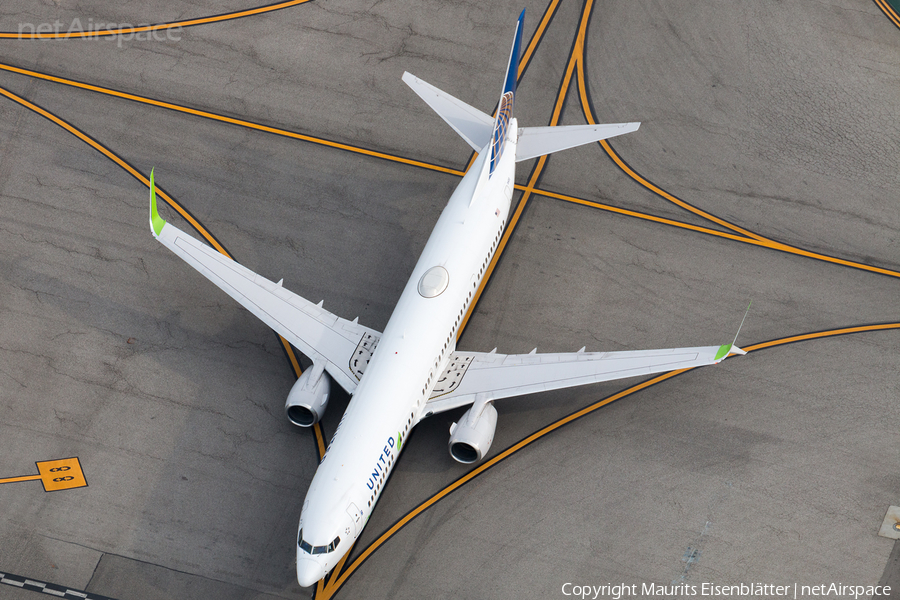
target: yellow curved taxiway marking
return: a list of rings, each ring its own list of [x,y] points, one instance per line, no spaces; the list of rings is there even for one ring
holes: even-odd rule
[[[689,223],[609,205],[564,194],[536,189],[534,194],[564,201],[631,217],[690,230],[696,232],[716,236],[735,241],[764,246],[762,242],[742,236]]]
[[[217,15],[173,22],[113,29],[109,29],[67,32],[63,31],[40,33],[34,31],[30,33],[20,32],[0,32],[0,39],[67,39],[100,37],[131,34],[187,27],[232,20],[265,13],[280,10],[308,2],[311,0],[290,0],[280,3]]]
[[[739,233],[749,239],[742,239],[720,234],[714,234],[779,251],[888,276],[900,278],[900,272],[867,264],[821,254],[776,241],[732,224],[687,203],[650,182],[630,167],[615,151],[606,139],[599,143],[606,153],[624,173],[637,183],[668,201],[690,212],[730,230]],[[596,122],[587,97],[583,56],[579,56],[578,62],[579,76],[579,94],[584,116],[588,123],[595,124]]]
[[[149,179],[116,154],[83,132],[57,116],[4,88],[0,87],[0,94],[53,122],[95,149],[126,171],[149,189],[150,185]],[[157,194],[161,197],[174,209],[217,250],[224,255],[233,258],[204,227],[178,203],[167,194],[157,187]]]
[[[891,323],[885,323],[865,325],[801,334],[760,343],[742,348],[748,352],[756,351],[777,346],[823,338],[854,334],[859,333],[900,329],[900,322],[895,322]]]
[[[765,239],[759,235],[728,222],[685,202],[648,181],[626,164],[612,148],[606,139],[600,142],[604,150],[617,166],[631,178],[646,188],[681,208],[728,229],[754,239],[760,240]],[[584,115],[588,123],[597,124],[587,98],[587,86],[584,65],[584,57],[582,53],[578,58],[578,89]]]

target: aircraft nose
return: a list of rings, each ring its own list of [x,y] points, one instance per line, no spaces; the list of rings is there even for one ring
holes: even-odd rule
[[[297,579],[299,584],[303,587],[308,587],[314,584],[324,577],[325,573],[321,565],[314,561],[306,558],[302,558],[298,557],[297,562]]]

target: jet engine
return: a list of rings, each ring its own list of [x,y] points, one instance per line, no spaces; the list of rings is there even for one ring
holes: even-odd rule
[[[452,457],[460,463],[469,464],[481,460],[487,453],[492,443],[497,422],[497,411],[491,403],[485,401],[481,406],[477,404],[468,410],[457,423],[452,424],[450,430],[449,450]]]
[[[297,426],[310,427],[319,421],[323,415],[326,408],[330,392],[330,378],[324,371],[324,366],[314,364],[312,367],[303,372],[293,386],[287,398],[285,408],[288,419]]]

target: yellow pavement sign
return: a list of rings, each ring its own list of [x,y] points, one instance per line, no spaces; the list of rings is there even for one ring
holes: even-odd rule
[[[49,492],[82,487],[86,487],[87,483],[78,458],[70,458],[36,462],[39,474],[7,478],[0,478],[0,484],[37,480],[41,480],[45,492]]]

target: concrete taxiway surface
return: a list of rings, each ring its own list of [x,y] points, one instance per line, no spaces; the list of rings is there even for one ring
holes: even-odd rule
[[[372,519],[341,572],[317,598],[562,598],[562,584],[843,584],[899,583],[895,541],[876,536],[888,506],[900,504],[900,419],[897,352],[900,347],[900,209],[898,205],[900,30],[875,2],[748,3],[564,2],[527,4],[526,41],[534,42],[516,99],[519,124],[643,121],[637,133],[519,166],[523,211],[460,342],[460,349],[508,352],[635,349],[730,342],[749,298],[754,304],[738,341],[751,354],[658,382],[566,423],[497,462],[426,508],[421,505],[474,469],[454,463],[446,451],[449,425],[462,411],[427,419],[413,432]],[[519,4],[324,0],[149,33],[101,39],[0,39],[0,449],[0,479],[37,473],[37,461],[77,457],[88,486],[46,493],[38,480],[0,484],[0,572],[120,600],[170,598],[308,598],[314,590],[298,588],[293,570],[300,505],[319,458],[314,434],[289,425],[281,407],[296,375],[277,336],[153,240],[147,222],[147,188],[138,179],[155,167],[158,184],[240,262],[340,315],[382,329],[423,245],[470,157],[467,146],[399,80],[405,69],[486,112],[496,104]],[[253,2],[91,2],[29,3],[2,11],[2,32],[61,31],[189,20],[254,8]],[[501,401],[493,458],[544,427],[632,387],[639,379]],[[328,439],[349,399],[335,393],[323,426]],[[37,592],[6,583],[0,598],[29,599]],[[172,208],[163,217],[188,228]]]

